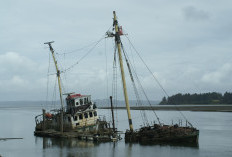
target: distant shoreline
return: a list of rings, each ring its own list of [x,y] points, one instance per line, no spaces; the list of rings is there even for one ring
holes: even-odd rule
[[[132,111],[133,110],[152,110],[169,111],[177,111],[175,110],[184,111],[202,111],[219,112],[232,112],[232,105],[159,105],[155,106],[134,106],[130,107]],[[110,109],[110,107],[99,107],[99,109]],[[115,109],[126,109],[126,107],[115,107]]]
[[[232,104],[204,104],[200,105],[192,104],[186,104],[184,105],[157,105],[147,106],[149,105],[143,106],[130,106],[131,110],[151,110],[170,111],[177,111],[175,110],[184,111],[203,111],[222,112],[232,112]],[[58,103],[55,105],[56,104],[50,105],[41,105],[44,103],[38,102],[0,102],[0,109],[8,109],[33,108],[41,109],[43,108],[60,107]],[[100,109],[110,109],[109,105],[107,104],[101,105],[103,106],[98,105],[96,106]],[[126,107],[122,106],[122,102],[120,105],[120,106],[114,108],[117,109],[126,109]]]

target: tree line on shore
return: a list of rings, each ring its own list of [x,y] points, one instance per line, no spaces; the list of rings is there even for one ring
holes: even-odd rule
[[[169,105],[188,104],[232,104],[232,93],[228,92],[226,92],[223,94],[215,92],[211,92],[207,93],[203,93],[197,94],[198,93],[192,94],[188,94],[190,93],[184,94],[179,93],[169,97],[163,97],[162,101],[158,104],[162,105],[166,105],[165,104]]]

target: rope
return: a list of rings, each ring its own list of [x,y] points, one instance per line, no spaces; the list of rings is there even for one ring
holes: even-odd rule
[[[55,54],[63,55],[73,53],[77,51],[79,51],[91,46],[92,45],[94,46],[86,53],[75,63],[70,66],[66,69],[60,72],[62,73],[66,73],[64,72],[68,71],[77,65],[81,61],[90,54],[95,47],[104,39],[105,39],[105,34],[104,36],[99,39],[99,40],[88,45],[78,49],[76,49],[66,53],[57,53]],[[111,25],[108,30],[110,30],[112,26],[113,25]]]
[[[49,78],[50,66],[50,62],[51,56],[49,52],[49,61],[47,75],[47,88],[46,93],[47,91],[46,96],[46,106],[48,106],[48,99],[49,87],[48,89],[49,83]]]
[[[105,38],[101,38],[101,39],[97,41],[95,45],[88,51],[86,52],[88,53],[86,53],[75,63],[66,69],[60,72],[63,73],[64,73],[70,70],[78,64],[79,64],[79,62],[89,55],[92,51],[99,43],[99,42],[103,40]]]
[[[130,65],[126,56],[124,48],[122,42],[121,45],[123,52],[127,65],[130,76],[132,82],[132,86],[133,86],[136,98],[137,101],[136,106],[138,106],[138,104],[142,105],[142,102],[139,95],[136,85],[134,81],[134,80],[130,66]],[[144,110],[140,110],[140,112],[143,122],[145,121],[148,125],[148,120],[146,114]]]
[[[96,42],[92,42],[92,43],[77,49],[75,49],[71,51],[64,53],[55,53],[58,55],[65,55],[77,52],[78,51],[84,50],[85,49],[97,43],[99,41],[94,41]]]
[[[168,96],[169,96],[166,91],[158,80],[149,68],[145,62],[142,58],[139,53],[135,48],[131,42],[127,35],[125,35],[132,47],[135,51],[139,57],[146,67],[147,69],[151,74],[157,83],[163,91],[167,97]]]
[[[52,102],[51,107],[52,105],[54,109],[56,106],[55,101],[56,103],[56,93],[57,89],[56,91],[57,81],[57,76],[56,78],[54,88]]]
[[[134,46],[131,42],[127,35],[125,35],[132,47],[135,51],[139,57],[146,67],[147,69],[151,74],[157,83],[160,87],[167,97],[169,97],[168,93],[166,91],[158,80],[149,68],[145,62],[142,58],[138,51],[136,50]],[[186,121],[187,121],[190,126],[192,126],[192,125],[187,119],[185,115],[180,111],[178,107],[174,104],[175,107]]]
[[[105,39],[104,42],[104,47],[105,61],[105,65],[106,79],[106,92],[105,90],[106,94],[105,92],[106,98],[106,103],[108,106],[109,108],[110,106],[110,104],[108,90],[108,67],[107,69],[108,65],[108,61],[107,58],[108,60],[106,49],[106,38],[103,39]],[[110,115],[110,110],[107,110],[108,114],[107,112],[108,118],[112,121],[113,121],[112,118],[111,113]]]
[[[105,52],[105,64],[106,68],[105,66],[106,72],[106,83],[107,81],[106,89],[106,93],[107,99],[109,95],[108,94],[108,67],[107,69],[108,65],[108,59],[106,49],[106,38],[105,40],[105,46],[104,44]]]
[[[133,84],[135,92],[137,95],[138,96],[137,99],[142,106],[142,103],[139,97],[137,89],[135,85],[131,70],[130,65],[129,67],[129,63],[132,63],[126,59],[129,58],[127,56],[124,50],[122,43],[121,43],[124,55],[125,56],[129,72],[130,72],[131,79],[134,85]],[[143,93],[145,96],[151,108],[151,104],[141,84],[140,80],[139,80],[135,71],[132,65],[132,68],[135,74],[136,78],[137,81],[139,85],[143,92]],[[161,124],[158,116],[154,110],[152,110],[156,117],[159,123],[160,124]],[[145,112],[143,112],[144,119],[145,119],[147,123],[148,123],[148,122]]]
[[[116,44],[114,48],[114,52],[113,67],[113,75],[112,90],[113,102],[116,107],[116,108],[118,107],[117,92],[117,64],[116,59],[117,55],[116,50]],[[118,118],[117,109],[116,110],[116,123],[117,121],[116,126],[118,123]]]
[[[68,92],[69,86],[68,88],[67,77],[66,73],[64,73],[63,77],[64,75],[63,79],[64,77],[64,83],[66,84],[66,88]],[[66,58],[66,54],[62,55],[64,56],[64,69],[66,69],[66,61],[65,63]],[[62,86],[63,84],[63,89],[64,89],[63,93],[66,93],[63,83]],[[62,82],[61,81],[61,83],[62,83]]]

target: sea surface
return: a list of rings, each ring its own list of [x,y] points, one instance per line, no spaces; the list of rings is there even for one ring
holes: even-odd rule
[[[228,157],[232,156],[232,112],[196,112],[186,111],[182,112],[192,124],[192,125],[200,130],[199,142],[199,146],[175,145],[142,145],[137,143],[133,144],[125,143],[124,139],[115,143],[111,142],[103,143],[98,143],[82,141],[75,139],[60,139],[35,137],[33,133],[35,125],[34,117],[37,115],[42,113],[41,107],[29,106],[21,107],[11,106],[10,108],[5,105],[4,107],[0,106],[0,138],[22,138],[24,139],[10,140],[0,140],[0,156],[5,157],[51,157],[49,156],[58,157],[75,157],[79,156],[88,157],[134,157],[165,157],[169,156],[174,157]],[[180,119],[182,119],[182,125],[186,124],[185,120],[178,111],[156,111],[157,114],[161,120],[161,122],[166,124],[181,123]],[[128,121],[127,119],[126,110],[115,110],[115,117],[118,130],[125,131],[128,127]],[[135,129],[140,127],[144,122],[142,121],[141,114],[144,114],[143,111],[131,111],[133,123]],[[145,111],[145,115],[149,120],[150,124],[156,122],[154,111]],[[110,110],[99,109],[99,115],[105,115],[106,119],[111,120]],[[122,139],[124,136],[122,133]]]

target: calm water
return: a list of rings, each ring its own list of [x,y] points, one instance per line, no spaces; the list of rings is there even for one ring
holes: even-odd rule
[[[88,157],[92,156],[96,157],[109,156],[118,157],[116,156],[125,157],[139,157],[141,156],[146,157],[155,156],[159,157],[163,156],[182,157],[188,156],[189,157],[193,156],[195,157],[199,156],[204,157],[208,156],[211,157],[232,157],[232,113],[222,112],[183,112],[192,123],[195,126],[200,129],[199,146],[197,147],[181,146],[156,145],[125,144],[124,139],[116,143],[97,143],[74,140],[62,140],[47,138],[35,137],[33,134],[35,124],[34,121],[34,116],[41,113],[41,109],[37,108],[31,108],[27,107],[23,108],[0,108],[0,138],[9,137],[7,138],[18,137],[22,137],[22,140],[12,140],[0,141],[0,155],[4,157],[13,156],[39,156],[51,156],[66,157],[81,156]],[[174,111],[158,111],[157,113],[164,123],[171,123],[172,120],[177,122],[181,118],[179,113]],[[125,131],[128,127],[126,114],[126,110],[118,110],[116,120],[118,124],[118,130]],[[134,128],[138,128],[142,122],[140,116],[140,111],[132,111],[132,113]],[[106,115],[109,120],[110,111],[106,110],[99,110],[99,114]],[[151,111],[145,111],[151,121],[154,121],[154,113]]]

